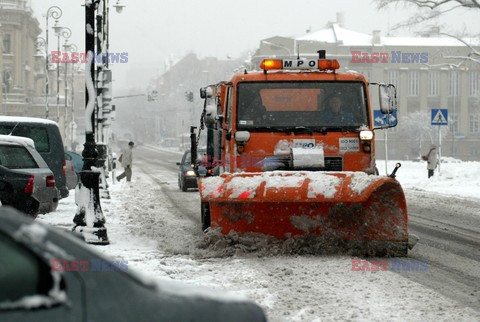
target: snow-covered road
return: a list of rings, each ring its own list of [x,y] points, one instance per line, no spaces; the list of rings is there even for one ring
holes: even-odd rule
[[[127,260],[130,267],[159,280],[172,279],[208,288],[223,290],[248,297],[263,307],[270,321],[381,320],[415,321],[426,320],[480,320],[480,217],[474,215],[480,212],[480,203],[474,199],[465,200],[444,196],[438,197],[418,189],[406,188],[410,215],[410,230],[420,236],[421,241],[405,260],[427,261],[427,269],[413,272],[393,272],[391,258],[369,259],[369,268],[374,260],[389,261],[388,271],[352,271],[352,260],[359,261],[365,259],[342,256],[303,255],[289,247],[262,239],[230,237],[220,238],[214,234],[205,236],[200,227],[199,202],[198,192],[180,192],[177,185],[177,163],[180,158],[180,154],[147,147],[136,148],[133,182],[111,185],[112,200],[102,200],[111,245],[103,247],[93,246],[111,256]],[[40,220],[62,227],[70,227],[74,212],[73,197],[62,201],[57,212],[40,216]]]

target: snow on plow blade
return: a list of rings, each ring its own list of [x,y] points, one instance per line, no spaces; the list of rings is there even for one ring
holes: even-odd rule
[[[221,176],[201,179],[199,185],[202,201],[210,205],[210,220],[212,228],[220,227],[223,234],[229,234],[232,230],[241,233],[259,233],[273,236],[280,239],[315,236],[323,243],[353,250],[358,249],[361,253],[376,255],[406,255],[408,239],[408,218],[405,198],[401,185],[393,178],[368,175],[362,172],[276,172],[222,174]]]

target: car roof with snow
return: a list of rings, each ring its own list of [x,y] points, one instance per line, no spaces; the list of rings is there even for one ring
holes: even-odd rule
[[[59,125],[54,121],[46,119],[29,117],[8,116],[0,116],[0,122],[17,123],[28,123],[49,124],[57,126]]]
[[[30,146],[31,148],[35,148],[33,140],[29,138],[16,136],[6,135],[0,135],[0,142],[2,143],[17,144],[25,146],[25,147]]]

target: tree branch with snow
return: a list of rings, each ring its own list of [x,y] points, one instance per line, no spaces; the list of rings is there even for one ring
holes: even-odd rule
[[[406,7],[413,6],[420,9],[417,13],[408,19],[393,26],[391,30],[394,30],[405,27],[409,27],[423,23],[439,17],[449,12],[461,9],[478,10],[480,13],[480,0],[375,0],[378,9],[384,9],[391,6],[398,6],[402,4]]]

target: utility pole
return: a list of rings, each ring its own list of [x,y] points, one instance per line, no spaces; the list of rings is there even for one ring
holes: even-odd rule
[[[83,153],[84,165],[80,177],[80,182],[76,190],[77,211],[73,220],[75,224],[73,230],[82,233],[88,243],[105,245],[109,244],[105,222],[105,218],[101,209],[99,193],[99,180],[100,172],[96,171],[98,154],[95,139],[95,127],[94,120],[97,95],[95,89],[95,64],[94,60],[95,46],[95,24],[96,10],[100,1],[98,0],[85,0],[85,47],[88,61],[86,65],[85,75],[86,85],[86,131],[86,135]]]

